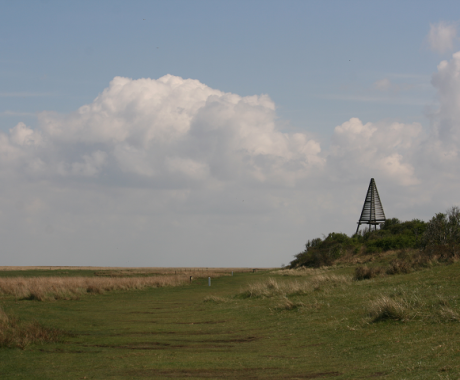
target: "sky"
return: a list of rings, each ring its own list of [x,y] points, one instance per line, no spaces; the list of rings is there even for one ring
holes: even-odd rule
[[[187,266],[277,267],[289,263],[309,239],[326,236],[331,232],[354,233],[370,179],[375,178],[387,218],[428,220],[436,213],[460,204],[460,3],[456,1],[191,1],[0,1],[0,265]]]

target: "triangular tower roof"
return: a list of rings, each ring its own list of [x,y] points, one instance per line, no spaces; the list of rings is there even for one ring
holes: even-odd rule
[[[386,220],[383,208],[374,178],[371,178],[369,186],[358,224],[356,233],[357,233],[361,224],[365,224],[377,226],[378,224],[382,223]]]

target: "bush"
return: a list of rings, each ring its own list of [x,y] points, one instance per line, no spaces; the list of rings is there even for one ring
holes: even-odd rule
[[[460,243],[460,207],[454,206],[447,211],[446,214],[442,213],[438,213],[429,221],[423,236],[423,240],[424,246],[454,246]]]
[[[369,241],[366,246],[366,250],[369,252],[373,252],[393,250],[402,249],[412,248],[416,246],[416,240],[414,236],[402,235],[393,235],[386,237],[386,236],[378,239],[374,239]]]
[[[406,274],[411,272],[412,270],[412,264],[410,261],[402,259],[397,259],[392,261],[386,271],[386,274],[392,275],[399,274]]]
[[[353,239],[342,233],[330,233],[324,240],[317,238],[310,241],[307,241],[305,250],[295,256],[295,260],[291,262],[290,268],[302,266],[315,267],[328,266],[332,265],[334,261],[341,257],[345,251],[354,250],[360,245],[357,239]]]
[[[291,263],[289,268],[329,266],[345,255],[357,255],[360,251],[368,254],[384,252],[393,250],[420,249],[424,250],[418,255],[399,259],[391,263],[386,271],[388,274],[409,273],[412,269],[430,266],[436,262],[445,262],[450,263],[456,261],[460,256],[460,207],[454,206],[445,213],[438,213],[427,223],[418,219],[402,222],[396,218],[387,219],[378,231],[367,228],[350,237],[342,233],[331,233],[323,239],[318,238],[307,241],[304,251],[297,254]],[[364,276],[373,276],[368,273]]]
[[[368,279],[374,278],[380,276],[385,271],[380,267],[374,267],[360,266],[356,268],[355,267],[355,271],[354,280],[358,281]]]

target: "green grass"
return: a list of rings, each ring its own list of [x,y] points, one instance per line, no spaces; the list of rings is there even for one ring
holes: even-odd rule
[[[394,379],[458,379],[460,375],[460,293],[460,263],[447,266],[439,266],[409,274],[374,278],[370,280],[342,282],[318,281],[315,274],[299,277],[277,275],[273,272],[239,273],[232,277],[226,276],[214,279],[210,288],[206,279],[199,279],[187,286],[130,291],[115,291],[100,295],[85,295],[78,300],[45,302],[24,300],[18,301],[11,297],[0,297],[0,308],[24,321],[36,321],[46,328],[63,330],[69,334],[56,343],[31,344],[24,348],[0,348],[0,378],[10,379],[182,379],[312,379],[317,378],[346,379],[371,378]],[[278,290],[272,295],[261,297],[244,297],[246,290],[270,282],[278,283]],[[325,270],[327,276],[336,275],[353,277],[354,267]],[[289,293],[291,283],[313,282],[301,292]]]

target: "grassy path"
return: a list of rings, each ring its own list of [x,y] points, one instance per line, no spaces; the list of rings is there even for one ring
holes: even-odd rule
[[[394,379],[456,379],[460,377],[460,323],[441,321],[422,315],[405,322],[391,321],[372,323],[367,315],[369,302],[381,295],[402,292],[419,295],[420,299],[443,296],[456,311],[460,287],[459,264],[406,275],[395,276],[334,287],[325,287],[304,295],[295,295],[288,298],[303,305],[295,310],[283,310],[284,297],[249,299],[235,296],[250,283],[267,280],[275,275],[262,272],[241,274],[214,279],[210,288],[205,279],[196,280],[192,285],[134,291],[121,291],[85,296],[79,300],[47,302],[14,300],[5,296],[0,302],[3,308],[25,319],[35,319],[47,326],[60,328],[73,334],[62,342],[28,346],[25,350],[0,347],[0,379],[182,379],[329,379],[359,379],[371,378]],[[308,277],[298,279],[276,276],[277,281],[308,281]],[[224,302],[203,302],[207,296],[216,296]]]

